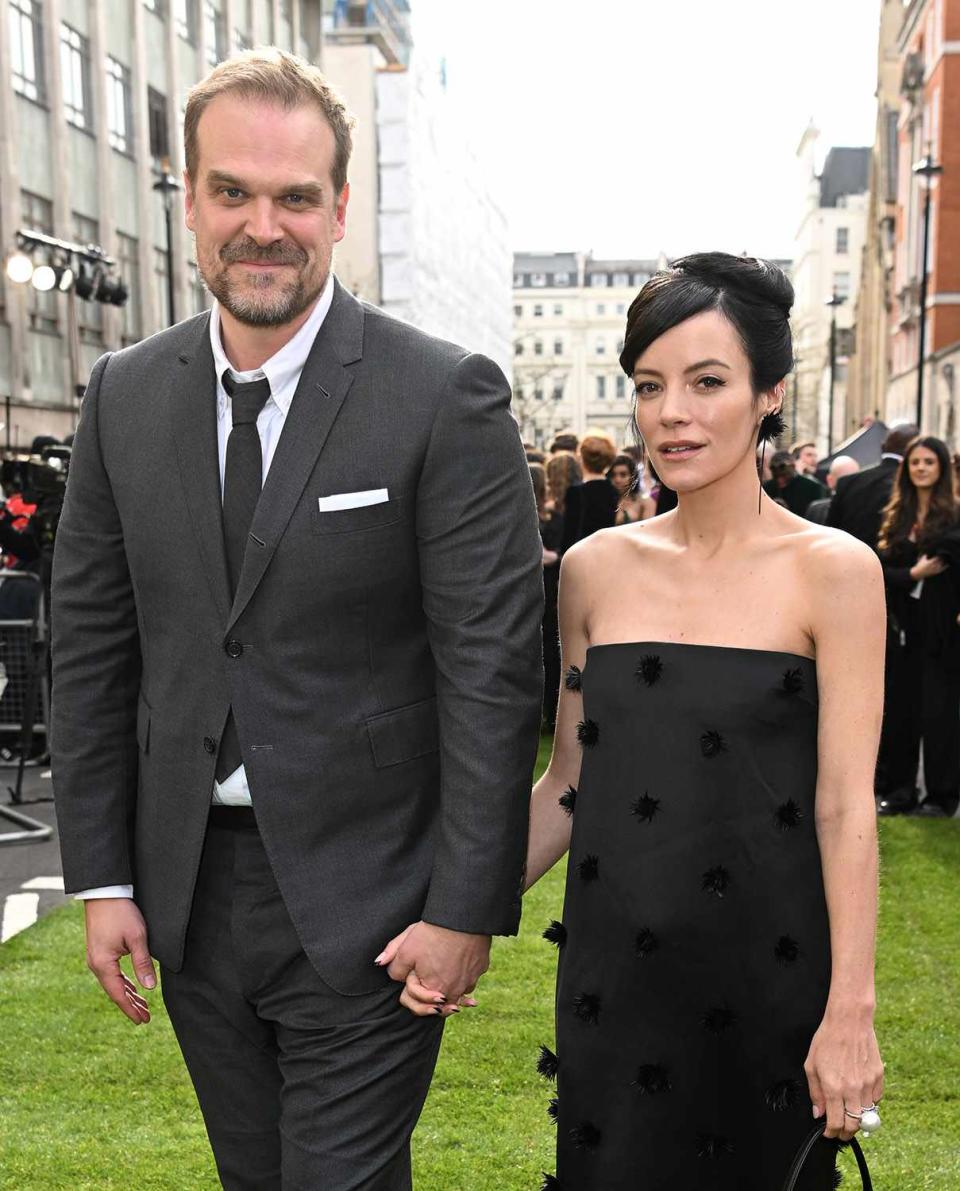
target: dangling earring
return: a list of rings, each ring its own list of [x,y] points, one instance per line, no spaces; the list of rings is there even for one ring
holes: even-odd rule
[[[758,516],[761,512],[762,504],[763,482],[762,478],[765,461],[765,450],[768,441],[778,439],[784,432],[786,427],[781,405],[777,410],[769,412],[761,419],[758,430],[758,441],[762,444],[760,465],[758,503]]]

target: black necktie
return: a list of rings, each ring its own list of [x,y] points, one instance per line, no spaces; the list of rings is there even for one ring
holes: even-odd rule
[[[235,595],[241,573],[246,545],[262,486],[262,450],[256,423],[258,415],[270,396],[270,386],[267,378],[247,383],[237,382],[225,371],[222,383],[232,402],[232,428],[227,441],[223,498],[223,527],[225,548],[231,587],[231,596]],[[231,710],[224,729],[217,760],[216,779],[221,783],[243,763],[233,715]]]

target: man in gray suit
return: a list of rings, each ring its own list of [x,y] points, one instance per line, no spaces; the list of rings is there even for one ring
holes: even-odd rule
[[[66,889],[85,898],[88,963],[110,997],[134,1023],[146,1022],[157,957],[165,1001],[194,1084],[225,1188],[393,1191],[410,1187],[409,1139],[431,1079],[442,1027],[486,970],[491,936],[518,929],[529,794],[540,712],[541,550],[529,477],[502,373],[490,361],[425,335],[350,297],[331,275],[332,246],[344,236],[351,120],[320,72],[288,54],[251,52],[222,63],[190,93],[185,118],[187,220],[214,309],[97,362],[87,387],[57,544],[54,574],[54,777]],[[389,973],[374,962],[386,941],[412,923]],[[426,989],[436,1002],[429,1018],[408,1011],[420,1006]],[[129,953],[139,986],[120,970]]]

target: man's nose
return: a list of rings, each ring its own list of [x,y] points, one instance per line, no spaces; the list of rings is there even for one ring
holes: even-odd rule
[[[249,210],[246,231],[247,235],[261,245],[266,245],[282,238],[282,233],[273,203],[268,197],[256,199]]]

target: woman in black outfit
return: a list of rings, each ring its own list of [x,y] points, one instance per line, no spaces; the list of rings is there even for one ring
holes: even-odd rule
[[[898,470],[891,497],[885,509],[878,545],[887,588],[889,677],[886,715],[897,727],[886,733],[885,785],[879,806],[881,815],[913,811],[917,804],[916,781],[921,739],[927,797],[917,813],[932,815],[955,814],[960,793],[960,528],[951,457],[945,443],[933,436],[920,436],[909,445]]]
[[[785,379],[793,365],[789,321],[791,283],[770,263],[718,253],[683,258],[650,279],[630,308],[621,363],[636,387],[635,418],[651,462],[680,499],[672,513],[597,533],[569,550],[562,562],[560,617],[565,674],[550,766],[533,791],[527,886],[570,851],[563,916],[545,935],[559,950],[555,1051],[542,1049],[540,1073],[556,1080],[557,1170],[543,1185],[565,1191],[777,1191],[816,1121],[827,1122],[797,1186],[805,1191],[832,1191],[837,1140],[851,1137],[882,1092],[883,1072],[873,1027],[877,852],[873,784],[881,711],[884,610],[882,573],[875,552],[853,538],[796,517],[761,492],[754,445],[781,432]]]

